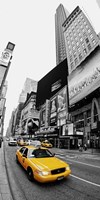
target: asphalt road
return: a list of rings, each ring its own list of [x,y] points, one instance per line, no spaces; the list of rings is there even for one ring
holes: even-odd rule
[[[63,160],[64,160],[69,163],[70,167],[71,167],[72,173],[67,179],[57,182],[51,183],[42,184],[35,182],[37,181],[30,182],[27,178],[27,177],[26,173],[21,166],[16,163],[15,155],[16,149],[19,147],[12,147],[8,146],[6,141],[6,147],[5,145],[6,151],[7,165],[10,176],[9,175],[11,185],[13,188],[13,192],[15,192],[15,200],[23,200],[48,200],[59,200],[68,200],[100,200],[100,159],[99,159],[95,157],[91,157],[90,155],[84,155],[82,156],[77,154],[71,155],[69,152],[66,156],[62,154],[56,155]],[[54,150],[55,152],[56,154],[56,150]]]

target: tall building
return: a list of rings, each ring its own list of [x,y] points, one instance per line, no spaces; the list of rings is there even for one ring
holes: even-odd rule
[[[27,93],[31,93],[33,90],[33,92],[37,92],[37,81],[33,80],[29,78],[26,78],[26,80],[23,87],[22,91],[19,98],[19,103],[24,103],[26,101]]]
[[[67,58],[69,73],[70,74],[76,67],[80,65],[85,58],[89,56],[92,51],[98,46],[99,46],[99,39],[94,29],[88,19],[78,5],[68,17],[63,24],[63,30],[65,41],[66,50]]]
[[[66,57],[66,52],[65,43],[63,31],[62,25],[65,21],[67,18],[69,14],[69,13],[64,7],[61,3],[56,10],[55,19],[55,30],[56,46],[56,65],[60,64]]]

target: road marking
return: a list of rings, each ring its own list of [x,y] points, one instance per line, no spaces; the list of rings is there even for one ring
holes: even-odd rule
[[[70,159],[66,159],[70,161],[70,162],[74,162],[77,163],[89,166],[93,167],[98,168],[100,169],[100,166],[98,166],[94,165],[81,162],[72,160]],[[64,157],[65,156],[57,155],[59,157],[63,159]],[[67,156],[66,155],[66,157],[67,157]],[[71,164],[72,164],[73,163],[71,163]]]
[[[100,185],[86,180],[79,177],[75,176],[71,174],[69,175],[75,178],[85,182],[91,184],[95,186],[100,187]]]
[[[79,163],[80,164],[87,165],[92,167],[99,168],[100,170],[100,166],[98,166],[94,165],[81,162],[68,159],[66,159],[72,162]]]

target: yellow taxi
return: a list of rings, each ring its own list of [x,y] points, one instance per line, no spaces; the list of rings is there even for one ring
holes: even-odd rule
[[[29,145],[28,141],[23,139],[19,139],[17,142],[18,145],[21,146]]]
[[[47,141],[42,141],[41,144],[42,147],[52,148],[53,146],[50,142],[46,140]]]
[[[60,159],[59,159],[49,150],[47,148],[39,147],[38,148],[33,146],[24,146],[17,149],[16,154],[16,162],[21,164],[26,171],[28,176],[28,178],[31,182],[34,178],[37,181],[42,183],[54,181],[63,179],[67,177],[71,174],[71,170],[69,164],[68,164]]]

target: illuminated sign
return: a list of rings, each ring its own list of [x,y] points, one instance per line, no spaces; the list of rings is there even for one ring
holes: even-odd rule
[[[92,55],[85,60],[87,61],[84,62],[71,73],[68,78],[69,96],[69,104],[72,105],[81,100],[91,93],[99,87],[100,87],[100,49],[99,47],[96,51],[92,52]]]
[[[6,49],[11,50],[9,51],[13,51],[14,50],[15,44],[14,44],[10,42],[8,42]]]
[[[9,63],[12,56],[12,53],[14,49],[15,46],[16,45],[10,42],[9,41],[6,48],[2,53],[2,54],[0,58],[0,65],[7,66],[8,66],[8,62]]]
[[[56,90],[61,87],[61,80],[58,80],[58,81],[51,85],[51,90],[52,92]]]

